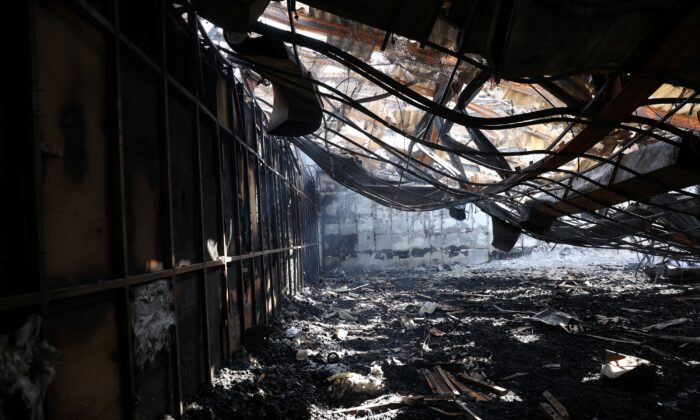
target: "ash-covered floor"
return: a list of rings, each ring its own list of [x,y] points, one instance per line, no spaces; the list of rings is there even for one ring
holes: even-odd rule
[[[543,392],[548,390],[565,408],[572,418],[620,419],[625,418],[698,418],[700,411],[700,344],[683,342],[700,338],[698,314],[700,286],[653,283],[644,275],[623,266],[570,266],[538,268],[504,263],[448,270],[418,269],[348,274],[339,272],[308,285],[301,294],[286,302],[271,326],[258,329],[246,336],[247,351],[235,364],[221,372],[212,386],[202,392],[186,409],[185,419],[269,418],[320,419],[364,418],[383,419],[449,418],[466,415],[465,407],[481,419],[543,419],[539,404],[546,401]],[[654,381],[648,384],[643,376],[633,382],[639,387],[611,383],[600,378],[605,349],[649,360]],[[576,317],[568,331],[531,318],[549,307]],[[429,386],[425,375],[444,375],[469,388],[441,395]],[[659,329],[644,327],[681,318],[678,324]],[[464,375],[490,383],[493,388],[468,382]],[[432,313],[425,312],[431,301],[438,305]]]

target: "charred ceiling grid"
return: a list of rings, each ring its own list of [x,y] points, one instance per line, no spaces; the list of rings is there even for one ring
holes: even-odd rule
[[[492,216],[501,233],[514,238],[522,232],[548,241],[584,246],[623,248],[688,260],[697,260],[697,171],[699,121],[696,112],[699,67],[693,51],[697,43],[699,11],[693,2],[644,2],[458,1],[447,2],[423,0],[393,8],[391,2],[305,2],[269,3],[258,21],[231,25],[219,18],[235,14],[241,4],[197,1],[203,16],[222,27],[208,31],[216,45],[232,61],[247,69],[242,73],[254,83],[258,101],[275,121],[284,113],[295,125],[285,134],[338,182],[383,204],[405,210],[451,208],[458,218],[465,203],[473,203]],[[317,98],[307,96],[315,89]]]

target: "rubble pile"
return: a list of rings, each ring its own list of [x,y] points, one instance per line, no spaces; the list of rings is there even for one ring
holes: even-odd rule
[[[488,419],[529,418],[683,418],[700,413],[700,326],[697,321],[698,306],[684,298],[698,294],[696,286],[655,283],[625,266],[571,266],[519,267],[515,271],[502,264],[471,267],[363,272],[350,274],[339,271],[323,277],[286,303],[272,322],[267,346],[248,350],[231,368],[222,371],[214,384],[189,404],[184,417],[192,419],[243,418],[395,418],[410,419],[463,417]],[[632,374],[645,386],[625,387],[624,377]]]

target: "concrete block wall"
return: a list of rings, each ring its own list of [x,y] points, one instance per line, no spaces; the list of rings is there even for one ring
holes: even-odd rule
[[[321,196],[321,233],[323,237],[323,259],[325,269],[339,268],[346,269],[415,267],[425,265],[452,264],[475,264],[488,262],[491,257],[491,218],[475,206],[467,205],[467,218],[463,222],[450,217],[447,209],[427,212],[406,212],[385,207],[338,184],[325,175],[321,175],[319,184]]]

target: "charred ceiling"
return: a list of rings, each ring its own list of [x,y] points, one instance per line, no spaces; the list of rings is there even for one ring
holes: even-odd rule
[[[406,210],[457,208],[472,202],[494,218],[495,237],[507,232],[509,238],[493,244],[505,249],[521,231],[548,241],[586,246],[625,248],[684,259],[699,259],[700,171],[696,163],[700,154],[697,87],[700,83],[700,65],[696,53],[700,39],[700,7],[691,1],[415,0],[408,2],[345,1],[267,2],[198,0],[194,5],[201,17],[200,34],[226,58],[237,66],[247,89],[267,118],[268,133],[286,137],[340,183],[385,205]]]

